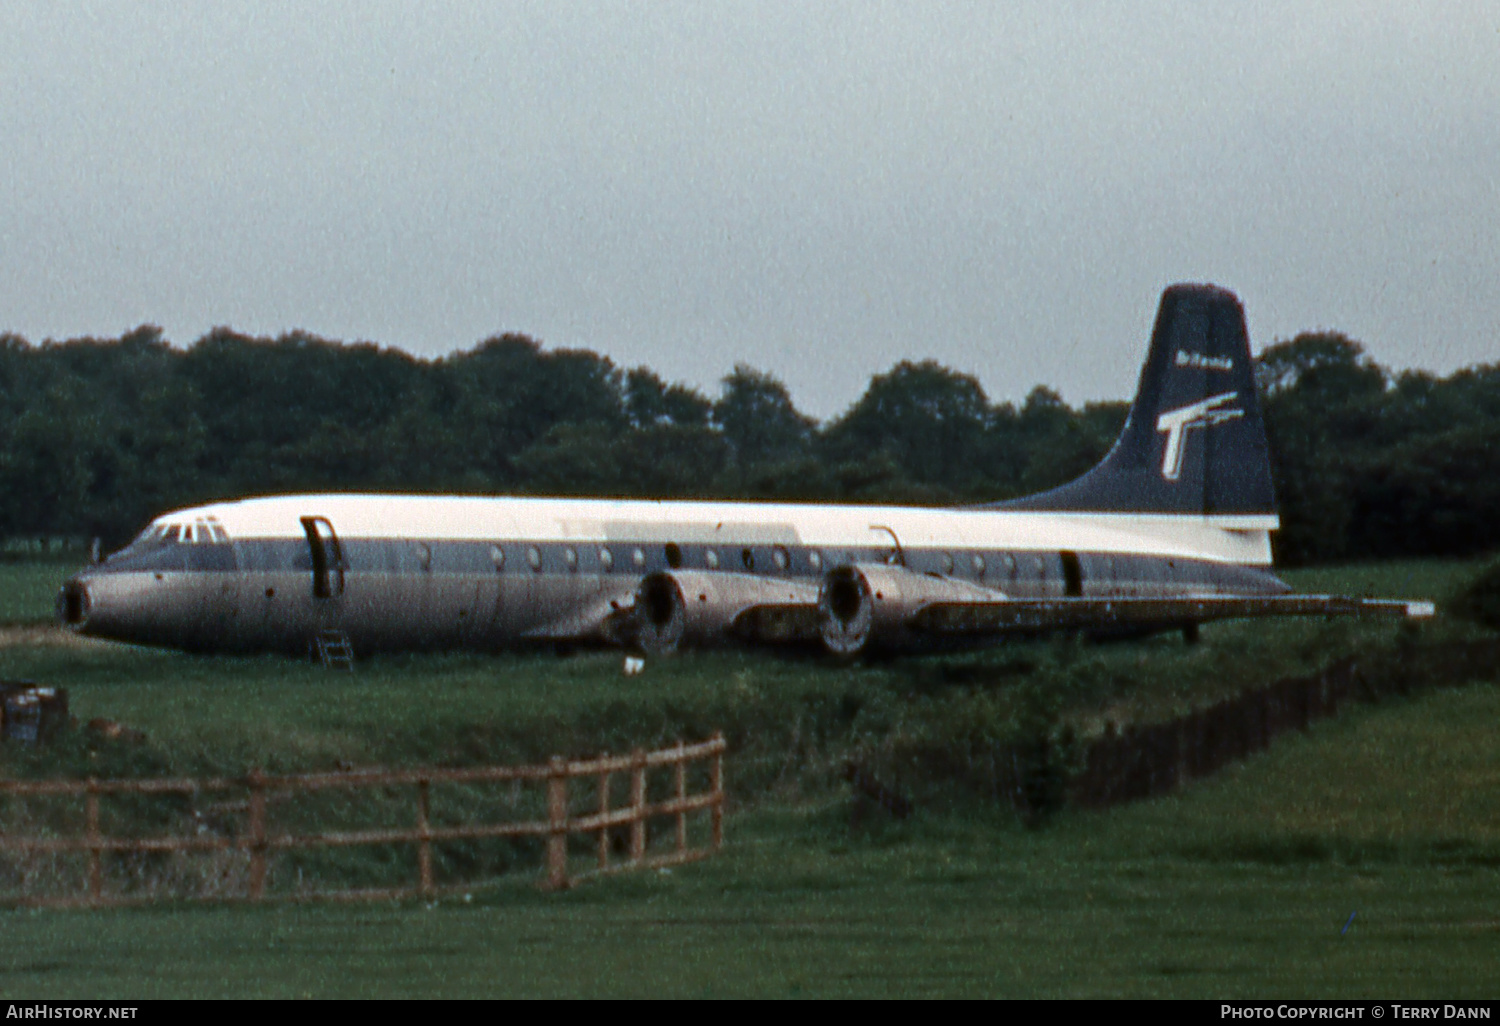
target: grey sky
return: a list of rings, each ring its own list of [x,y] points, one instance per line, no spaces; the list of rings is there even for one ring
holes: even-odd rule
[[[1216,281],[1242,295],[1257,346],[1308,328],[1338,328],[1364,341],[1383,364],[1443,370],[1500,357],[1500,4],[1361,2],[1222,4],[537,3],[11,3],[0,6],[0,326],[37,341],[158,324],[183,345],[220,323],[261,335],[295,328],[437,354],[506,330],[530,333],[552,346],[584,346],[716,393],[719,377],[742,361],[785,378],[801,408],[824,418],[854,402],[870,377],[901,359],[930,357],[978,376],[994,399],[1019,398],[1038,381],[1057,386],[1070,401],[1128,396],[1161,287],[1176,280]]]

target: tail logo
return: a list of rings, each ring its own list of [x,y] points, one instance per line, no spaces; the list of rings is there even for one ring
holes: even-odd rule
[[[1193,428],[1205,428],[1245,416],[1243,409],[1226,406],[1237,398],[1237,391],[1220,394],[1160,415],[1157,420],[1156,430],[1167,434],[1162,473],[1164,480],[1175,481],[1179,477],[1184,456],[1186,436]]]

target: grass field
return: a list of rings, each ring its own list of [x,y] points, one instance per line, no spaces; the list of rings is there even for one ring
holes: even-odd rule
[[[1494,997],[1500,961],[1500,755],[1491,741],[1500,695],[1493,686],[1475,686],[1359,711],[1175,797],[1098,814],[1068,814],[1036,833],[981,808],[921,815],[913,822],[851,830],[843,801],[753,811],[731,819],[730,846],[719,859],[666,873],[620,878],[549,897],[520,883],[434,906],[163,907],[105,912],[0,912],[0,993],[11,999],[74,996],[837,996]]]
[[[32,560],[16,561],[0,561],[0,624],[50,622],[54,617],[54,602],[63,580],[82,566],[75,560]]]
[[[755,995],[858,996],[1492,996],[1500,986],[1500,750],[1493,742],[1500,690],[1479,684],[1359,709],[1172,797],[1098,813],[1064,812],[1036,831],[974,794],[908,778],[920,810],[913,821],[850,823],[850,799],[833,771],[848,754],[896,760],[920,743],[980,744],[1020,708],[1046,702],[1049,715],[1150,718],[1352,652],[1393,643],[1393,625],[1310,622],[1212,626],[1194,648],[1170,638],[1098,648],[1059,643],[1006,646],[984,653],[853,666],[729,652],[654,661],[642,678],[623,678],[615,657],[425,655],[374,659],[346,677],[282,658],[217,659],[19,634],[0,647],[0,674],[68,685],[78,718],[109,717],[147,731],[145,744],[96,748],[69,740],[48,751],[0,751],[3,775],[325,768],[331,765],[532,759],[557,751],[617,750],[725,728],[731,740],[729,846],[719,858],[669,873],[620,877],[551,896],[533,890],[530,875],[439,905],[220,907],[173,906],[92,912],[0,911],[0,995],[9,998],[81,996]],[[1298,589],[1443,598],[1474,569],[1459,563],[1416,563],[1291,573]],[[10,608],[12,623],[47,616],[56,579]],[[19,594],[35,568],[0,565],[0,594]],[[1469,628],[1439,621],[1428,636],[1463,636]]]

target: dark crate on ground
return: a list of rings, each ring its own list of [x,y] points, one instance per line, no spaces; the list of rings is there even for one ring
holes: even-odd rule
[[[66,689],[42,685],[29,681],[0,681],[0,737],[7,741],[33,745],[45,743],[68,723],[68,697]]]

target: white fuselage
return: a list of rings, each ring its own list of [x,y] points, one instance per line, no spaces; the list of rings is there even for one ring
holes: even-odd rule
[[[125,640],[212,650],[295,649],[320,629],[345,631],[361,649],[462,646],[487,648],[534,640],[595,640],[600,618],[629,605],[644,575],[672,571],[772,579],[803,595],[836,565],[894,564],[1005,596],[1234,594],[1280,586],[1273,578],[1244,568],[1269,565],[1274,516],[1206,517],[756,503],[314,494],[248,499],[176,511],[157,518],[137,542],[68,582],[62,618],[80,632]]]

